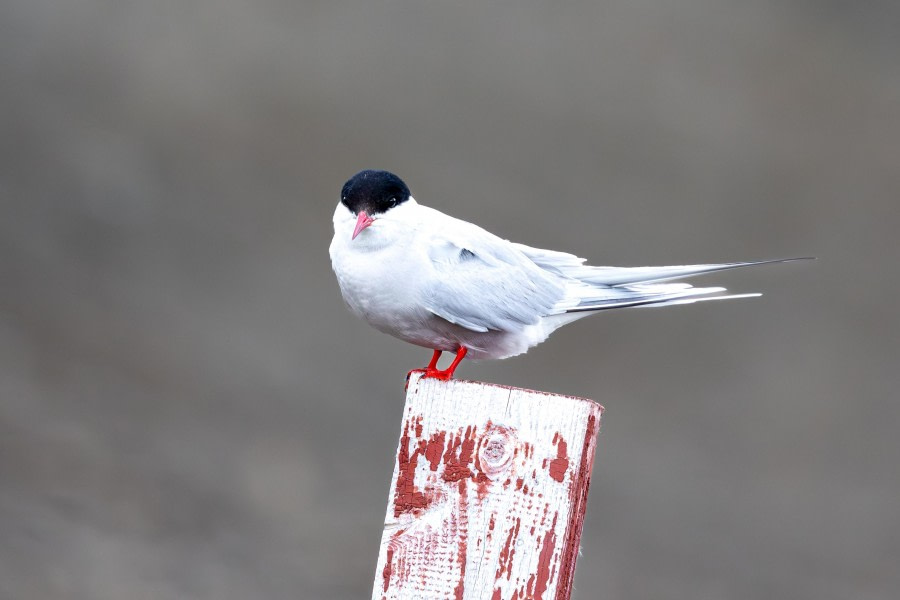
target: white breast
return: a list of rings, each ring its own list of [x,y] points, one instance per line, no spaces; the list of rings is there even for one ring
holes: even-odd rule
[[[335,212],[335,234],[330,247],[331,262],[344,298],[352,312],[383,332],[406,339],[421,327],[422,323],[430,318],[430,314],[423,310],[419,298],[423,272],[429,268],[424,256],[415,251],[415,232],[403,232],[394,219],[380,218],[355,239],[351,240],[355,216],[340,203]]]

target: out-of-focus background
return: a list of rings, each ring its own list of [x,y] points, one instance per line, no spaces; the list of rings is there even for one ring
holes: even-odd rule
[[[597,264],[634,265],[746,260],[815,254],[820,260],[711,276],[696,281],[766,294],[760,299],[603,314],[563,330],[525,356],[500,362],[462,364],[459,376],[595,398],[606,406],[574,595],[575,599],[894,599],[900,596],[900,327],[897,316],[900,203],[900,6],[897,2],[722,1],[485,2],[214,0],[142,2],[2,0],[0,15],[0,599],[352,599],[370,594],[400,421],[405,372],[426,362],[430,354],[373,331],[346,312],[330,269],[331,216],[343,181],[363,167],[400,173],[420,201],[521,242],[575,252]]]

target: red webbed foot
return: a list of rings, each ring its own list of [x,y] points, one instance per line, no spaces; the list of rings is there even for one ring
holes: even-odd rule
[[[467,348],[461,346],[457,351],[455,358],[448,368],[443,370],[437,369],[437,362],[443,352],[435,349],[433,356],[428,366],[423,369],[416,369],[411,372],[424,372],[424,378],[434,378],[446,381],[451,379],[456,369],[459,364],[467,354]]]

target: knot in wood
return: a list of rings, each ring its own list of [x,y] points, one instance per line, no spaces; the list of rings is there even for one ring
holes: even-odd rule
[[[512,462],[518,442],[514,432],[510,428],[499,426],[490,426],[484,434],[479,456],[481,469],[490,479],[496,479],[508,470]]]

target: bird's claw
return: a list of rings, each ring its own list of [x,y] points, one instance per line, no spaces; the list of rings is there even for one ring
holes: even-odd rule
[[[418,369],[413,369],[407,374],[407,380],[412,373],[422,373],[424,378],[433,378],[446,381],[451,379],[454,373],[449,369],[442,370],[433,368],[416,368]]]
[[[425,369],[424,372],[423,378],[433,378],[445,381],[447,381],[451,379],[453,375],[453,371],[449,369],[442,370],[436,369]]]
[[[405,388],[408,389],[409,381],[413,373],[423,373],[422,378],[425,379],[432,378],[444,381],[448,381],[452,379],[453,373],[451,369],[442,370],[431,368],[420,368],[416,369],[413,369],[407,374]]]

